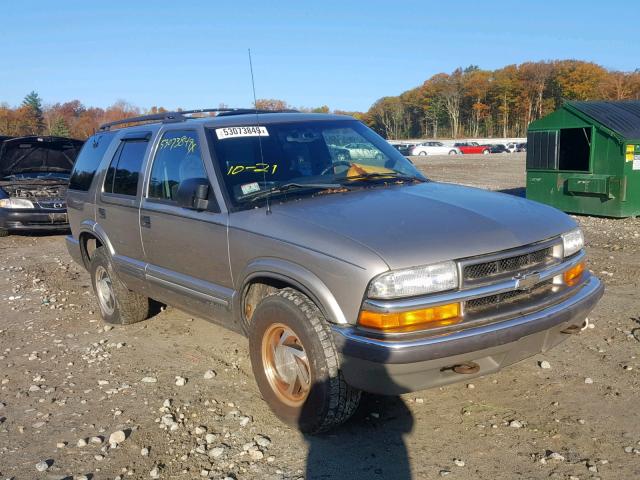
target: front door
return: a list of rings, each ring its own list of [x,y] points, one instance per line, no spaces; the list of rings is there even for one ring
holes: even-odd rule
[[[212,186],[212,181],[204,162],[210,162],[210,157],[203,158],[201,146],[207,144],[196,129],[165,129],[160,133],[153,160],[149,163],[140,211],[140,223],[142,242],[147,262],[146,275],[152,297],[206,318],[223,323],[227,322],[233,293],[227,246],[227,214],[220,211]],[[181,182],[189,179],[207,179],[209,183],[209,207],[205,210],[196,210],[177,206],[176,194]]]

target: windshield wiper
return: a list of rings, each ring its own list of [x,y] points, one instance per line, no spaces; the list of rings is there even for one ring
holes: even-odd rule
[[[379,180],[386,179],[393,181],[412,182],[414,181],[423,182],[427,181],[417,176],[404,175],[394,172],[380,173],[382,172],[373,172],[371,173],[366,173],[354,176],[347,176],[345,180],[348,182],[359,181]]]
[[[293,190],[316,189],[321,189],[344,188],[343,185],[336,183],[305,183],[289,182],[264,190],[251,193],[242,197],[241,200],[256,200],[264,198],[275,193],[281,193]]]

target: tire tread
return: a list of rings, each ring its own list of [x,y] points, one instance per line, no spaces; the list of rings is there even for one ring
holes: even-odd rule
[[[320,433],[331,429],[343,423],[351,417],[356,410],[360,401],[361,391],[347,384],[339,368],[339,360],[338,353],[333,342],[330,329],[322,313],[313,301],[300,292],[292,288],[283,288],[269,296],[278,296],[296,305],[307,319],[315,332],[322,346],[328,369],[327,373],[330,392],[329,408],[326,415],[314,431],[308,433]]]

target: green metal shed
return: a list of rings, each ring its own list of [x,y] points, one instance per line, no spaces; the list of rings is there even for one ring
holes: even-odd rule
[[[556,111],[530,124],[528,132],[526,169],[527,173],[527,198],[551,205],[567,212],[610,217],[640,216],[640,101],[605,101],[571,102],[567,101]]]

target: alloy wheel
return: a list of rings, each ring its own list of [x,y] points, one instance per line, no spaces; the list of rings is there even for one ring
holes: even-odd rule
[[[295,407],[302,405],[308,396],[311,386],[311,373],[309,361],[304,347],[297,334],[289,327],[280,323],[269,325],[263,336],[262,343],[262,363],[268,381],[271,387],[281,401],[286,404]]]
[[[95,274],[95,279],[96,291],[100,306],[104,313],[108,316],[112,315],[115,310],[115,294],[114,294],[112,281],[106,269],[101,265],[97,267]]]

